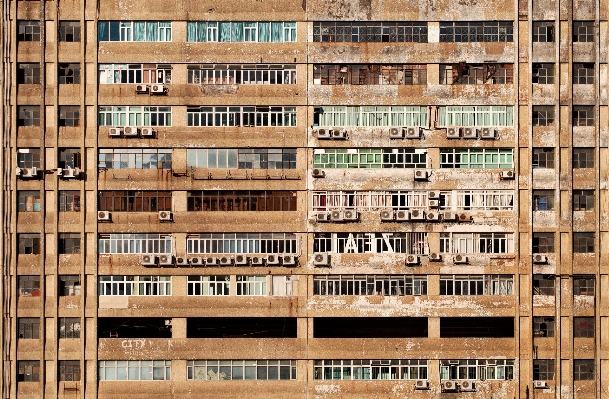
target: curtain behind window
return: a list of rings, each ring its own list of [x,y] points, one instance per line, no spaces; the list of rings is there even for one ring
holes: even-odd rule
[[[258,42],[271,42],[270,38],[271,36],[270,31],[271,23],[269,22],[259,22],[258,25]]]
[[[230,42],[231,40],[231,23],[229,22],[219,22],[219,42]]]
[[[133,23],[133,41],[139,42],[142,41],[146,41],[145,35],[146,29],[146,22],[142,21],[137,21]]]
[[[232,22],[232,36],[230,40],[228,41],[237,42],[243,42],[244,40],[243,34],[244,34],[244,26],[243,22]]]
[[[101,21],[99,22],[98,23],[98,41],[108,41],[109,39],[109,22],[107,21]]]
[[[155,42],[159,41],[158,33],[159,29],[158,30],[159,23],[157,22],[147,22],[146,25],[146,41],[151,42]]]
[[[281,22],[272,22],[271,25],[271,41],[274,42],[283,42],[283,23]]]

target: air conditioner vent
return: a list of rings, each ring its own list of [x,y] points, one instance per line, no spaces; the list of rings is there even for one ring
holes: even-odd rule
[[[394,211],[392,210],[382,210],[380,213],[381,222],[382,221],[393,221],[394,219]]]
[[[111,219],[111,213],[107,211],[98,211],[97,218],[98,216],[98,221],[110,221]]]
[[[330,261],[329,256],[327,253],[314,253],[313,258],[313,262],[314,266],[329,266]]]
[[[169,211],[161,211],[158,213],[159,221],[160,221],[164,222],[173,220],[172,219],[172,213]]]

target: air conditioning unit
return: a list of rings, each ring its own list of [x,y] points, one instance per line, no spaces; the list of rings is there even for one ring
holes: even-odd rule
[[[312,172],[312,176],[315,178],[321,178],[325,177],[325,172],[323,170],[319,169],[313,169]]]
[[[315,131],[318,139],[331,139],[332,137],[329,129],[319,129]]]
[[[254,266],[260,266],[264,265],[264,260],[265,260],[264,256],[261,255],[251,256],[251,264]]]
[[[515,177],[514,171],[510,170],[508,171],[502,171],[500,177],[503,180],[513,180]]]
[[[248,263],[248,258],[247,256],[242,254],[239,254],[235,256],[235,264],[238,265],[247,265]]]
[[[347,138],[347,131],[336,127],[331,130],[330,130],[332,138],[332,139],[336,139],[343,140]]]
[[[330,220],[333,222],[339,222],[343,221],[343,212],[340,210],[334,210],[330,212]]]
[[[429,174],[427,170],[415,170],[414,173],[414,180],[417,181],[424,181],[428,180]]]
[[[279,255],[275,254],[268,254],[267,257],[267,265],[279,265],[280,263],[280,259]]]
[[[496,139],[496,135],[497,136],[495,128],[487,127],[481,129],[480,138],[483,139]]]
[[[203,266],[204,264],[204,259],[201,257],[192,257],[189,259],[191,267],[192,266]]]
[[[229,256],[221,256],[219,260],[219,264],[222,266],[227,266],[232,265],[233,261],[233,259]]]
[[[98,211],[97,216],[97,220],[100,221],[110,221],[111,219],[111,213],[107,211]]]
[[[63,178],[68,179],[73,178],[77,178],[80,174],[80,169],[78,168],[74,168],[66,169],[58,168],[57,170],[57,174]]]
[[[533,257],[533,263],[540,264],[544,264],[548,263],[548,258],[546,255],[540,254],[535,254]]]
[[[459,128],[455,127],[448,127],[447,129],[446,138],[449,139],[459,139],[460,137],[460,133]]]
[[[533,385],[535,389],[547,389],[548,387],[548,385],[546,381],[540,380],[536,380],[538,381],[533,381]]]
[[[418,265],[420,262],[419,257],[416,255],[407,255],[406,258],[406,265]]]
[[[190,265],[189,262],[188,258],[184,257],[176,257],[175,262],[176,266],[178,266],[185,267]]]
[[[382,210],[380,213],[380,217],[381,221],[393,221],[395,216],[393,210]]]
[[[459,222],[469,222],[473,221],[473,220],[472,216],[465,214],[460,214],[459,217]]]
[[[389,135],[390,139],[403,139],[404,137],[404,133],[403,129],[395,127],[389,129]]]
[[[173,266],[174,264],[174,260],[172,255],[167,254],[163,254],[158,256],[158,264],[161,266]]]
[[[429,191],[428,194],[428,199],[440,199],[440,192],[438,191]]]
[[[445,221],[456,221],[458,220],[458,216],[456,213],[452,212],[443,212],[442,215],[442,220]]]
[[[408,211],[406,210],[399,210],[395,212],[395,220],[398,221],[406,221],[410,220],[410,215]]]
[[[442,261],[442,255],[437,253],[430,253],[429,256],[429,261],[432,262],[437,262]]]
[[[140,135],[143,137],[153,137],[155,132],[154,131],[152,127],[142,127],[140,131]]]
[[[459,390],[462,392],[474,392],[476,391],[475,384],[474,382],[467,380],[463,380],[458,382]]]
[[[463,127],[460,129],[461,133],[461,137],[465,139],[476,139],[477,137],[477,131],[475,128],[471,127]]]
[[[348,221],[358,221],[359,219],[359,214],[356,210],[352,209],[347,209],[343,211],[343,220]]]
[[[403,129],[405,133],[405,137],[408,139],[417,139],[421,138],[421,129],[418,127],[404,127]]]
[[[218,264],[218,259],[215,257],[206,257],[205,260],[205,265],[208,266],[217,266]]]
[[[159,221],[164,222],[173,220],[172,219],[172,212],[168,211],[160,211],[158,214]]]
[[[329,222],[330,214],[329,212],[317,212],[315,216],[317,222]]]
[[[313,262],[314,266],[329,266],[330,262],[330,258],[328,253],[314,253],[313,258]]]
[[[134,126],[126,126],[125,128],[124,126],[123,135],[126,137],[136,137],[138,134],[138,127]]]
[[[135,88],[136,93],[140,94],[143,93],[148,93],[148,86],[146,85],[145,85],[140,84],[136,85],[136,90]]]
[[[429,389],[429,381],[427,380],[416,380],[415,385],[415,389],[418,390],[425,390]]]
[[[164,94],[165,90],[164,85],[160,84],[153,84],[150,89],[152,94]]]
[[[156,266],[156,256],[153,254],[143,254],[141,258],[141,264],[144,266]]]
[[[439,221],[440,219],[440,213],[438,212],[428,212],[426,215],[426,219],[429,221]]]
[[[36,178],[38,172],[36,167],[31,167],[33,168],[17,168],[16,171],[16,176],[27,179],[28,178]]]
[[[455,381],[447,380],[449,381],[444,381],[442,384],[442,391],[445,392],[458,392],[458,387]]]
[[[284,266],[296,265],[297,260],[297,256],[296,255],[288,254],[284,254],[282,257],[282,262]]]
[[[468,257],[463,255],[459,255],[461,254],[457,255],[453,258],[454,265],[455,264],[467,264],[468,262]]]
[[[440,204],[439,200],[429,200],[428,203],[428,207],[431,208],[439,208]]]
[[[122,132],[122,128],[120,127],[112,127],[110,128],[109,129],[109,136],[112,137],[117,137],[121,136]]]
[[[411,210],[410,215],[410,220],[425,220],[425,213],[423,210],[415,209],[416,210]]]

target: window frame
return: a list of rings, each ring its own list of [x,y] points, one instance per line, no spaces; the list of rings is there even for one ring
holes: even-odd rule
[[[555,232],[533,232],[532,243],[532,253],[536,254],[555,253]]]
[[[572,190],[573,196],[573,211],[593,211],[595,207],[595,190]]]
[[[533,295],[555,296],[556,277],[554,275],[550,275],[534,274],[533,277]]]
[[[533,169],[555,169],[555,147],[534,147],[533,150],[532,165]]]
[[[575,147],[572,150],[572,165],[573,169],[583,169],[594,168],[595,162],[595,148]]]
[[[532,29],[533,31],[532,38],[532,42],[546,43],[550,43],[555,41],[555,32],[554,21],[533,21]]]
[[[58,254],[81,254],[81,233],[58,233]]]
[[[63,339],[77,339],[81,338],[81,321],[80,317],[59,317],[58,324],[58,338]]]
[[[533,202],[533,211],[555,211],[555,190],[533,190],[532,196]]]
[[[81,32],[80,21],[59,21],[59,32],[58,34],[59,42],[81,42]]]
[[[17,212],[41,212],[41,194],[40,190],[17,190]]]
[[[573,232],[573,253],[588,254],[595,253],[595,232]]]
[[[17,321],[18,321],[18,339],[40,339],[40,317],[19,317]]]

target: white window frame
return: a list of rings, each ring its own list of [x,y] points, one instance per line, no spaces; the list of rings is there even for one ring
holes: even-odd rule
[[[121,233],[114,233],[112,234],[100,234],[98,238],[98,254],[170,254],[172,251],[172,234],[161,234],[145,233],[141,234]]]
[[[514,150],[511,148],[444,148],[440,150],[440,168],[467,169],[495,169],[497,168],[514,169]]]
[[[419,275],[415,276],[411,275],[318,275],[313,277],[314,295],[325,296],[359,296],[363,295],[402,296],[412,296],[427,295],[427,275]]]
[[[278,378],[273,380],[297,380],[297,360],[187,360],[187,380],[209,381],[210,380],[259,380],[258,375],[264,375],[268,377],[262,380],[271,380],[268,375],[275,374],[269,372],[271,368],[275,371]],[[282,373],[288,372],[290,378],[281,378]],[[266,372],[258,374],[258,368],[266,368]],[[256,378],[247,378],[247,374]],[[242,378],[233,378],[238,375]]]
[[[313,166],[316,168],[335,169],[352,168],[370,168],[374,169],[397,168],[402,169],[427,168],[428,162],[427,149],[413,148],[315,148],[314,153]]]
[[[406,359],[397,360],[393,359],[390,360],[314,360],[314,380],[411,380],[428,379],[428,360]]]
[[[98,296],[172,296],[172,276],[98,276]]]
[[[269,296],[268,287],[268,281],[267,276],[253,275],[250,276],[246,275],[236,275],[237,282],[236,280],[237,289],[236,294],[238,296]]]
[[[230,296],[230,279],[228,275],[209,275],[207,276],[188,276],[187,283],[187,290],[188,296]]]
[[[445,253],[472,254],[514,254],[514,233],[473,233],[451,232],[441,233],[440,240],[440,252]],[[485,244],[485,250],[480,250],[481,244]]]
[[[420,255],[429,253],[428,241],[428,233],[424,232],[407,232],[405,233],[315,233],[314,238],[314,245],[316,252],[335,253],[391,253],[418,254]]]
[[[98,377],[99,381],[118,381],[129,380],[136,381],[171,380],[171,360],[100,360],[98,363]]]

